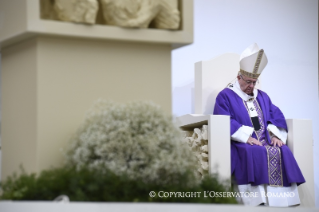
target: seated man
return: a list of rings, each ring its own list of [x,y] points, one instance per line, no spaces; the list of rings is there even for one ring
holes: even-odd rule
[[[259,49],[258,44],[253,44],[244,51],[240,58],[240,69],[235,83],[229,85],[217,95],[214,114],[219,115],[226,115],[230,116],[231,124],[231,171],[235,178],[240,192],[259,192],[253,197],[246,197],[242,198],[244,204],[249,205],[256,205],[265,204],[271,206],[289,206],[301,204],[300,202],[297,185],[304,183],[305,180],[290,149],[285,145],[287,138],[287,127],[285,118],[279,108],[272,104],[271,100],[265,92],[254,88],[262,71],[266,65],[268,61],[263,49]]]

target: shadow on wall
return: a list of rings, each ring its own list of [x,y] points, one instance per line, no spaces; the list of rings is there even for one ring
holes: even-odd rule
[[[180,87],[175,87],[173,90],[172,97],[173,107],[173,111],[175,111],[175,114],[172,115],[176,116],[179,116],[187,114],[189,114],[189,111],[191,111],[191,113],[194,113],[194,82],[192,82]]]

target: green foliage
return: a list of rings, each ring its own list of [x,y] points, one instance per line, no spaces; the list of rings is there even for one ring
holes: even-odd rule
[[[179,129],[173,123],[171,117],[165,115],[161,109],[153,103],[145,102],[134,102],[123,105],[101,100],[92,107],[83,123],[71,141],[70,147],[66,155],[66,163],[64,167],[42,171],[39,175],[27,174],[22,170],[21,176],[13,175],[0,184],[2,192],[0,199],[23,200],[52,200],[61,195],[67,195],[71,201],[126,202],[189,202],[212,203],[236,203],[235,198],[225,197],[210,197],[206,192],[226,192],[230,191],[226,183],[218,180],[218,175],[206,176],[203,180],[199,179],[196,171],[198,164],[195,156],[187,146],[181,142],[181,135]],[[149,194],[153,190],[156,195],[151,198]],[[164,197],[159,197],[160,191]],[[163,192],[168,192],[165,196]]]
[[[189,184],[189,175],[186,174],[178,176],[180,180],[178,183],[174,182],[165,184],[166,185],[147,182],[140,179],[132,179],[125,175],[119,176],[108,170],[103,172],[86,168],[78,170],[74,168],[62,167],[41,172],[39,176],[24,173],[18,177],[15,175],[9,178],[5,181],[1,183],[2,194],[0,199],[23,200],[52,200],[62,194],[69,196],[71,201],[96,201],[100,202],[104,201],[113,202],[181,202],[214,203],[236,203],[235,198],[212,198],[207,195],[204,198],[204,191],[225,192],[230,190],[217,180],[217,176],[208,176],[202,180],[200,184]],[[182,197],[174,196],[163,198],[159,197],[157,193],[161,191],[168,192],[201,192],[200,197]],[[153,198],[149,196],[150,191],[154,191],[157,195]]]

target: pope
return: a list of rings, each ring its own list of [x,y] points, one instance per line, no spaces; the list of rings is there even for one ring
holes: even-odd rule
[[[283,194],[289,192],[294,195],[257,195],[257,197],[243,197],[242,200],[245,205],[265,205],[281,207],[299,205],[300,201],[297,186],[305,182],[305,180],[297,163],[292,153],[286,144],[287,138],[287,126],[284,115],[278,107],[274,105],[268,95],[264,92],[255,88],[260,75],[268,63],[267,57],[263,49],[260,49],[256,43],[244,50],[240,57],[240,69],[235,82],[230,84],[217,95],[214,111],[214,115],[226,115],[230,116],[231,126],[231,171],[234,176],[240,192],[258,192],[261,194]]]

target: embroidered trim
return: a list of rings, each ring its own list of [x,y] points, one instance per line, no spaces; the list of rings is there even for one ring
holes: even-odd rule
[[[240,73],[244,75],[245,76],[256,79],[261,75],[256,73],[251,73],[246,71],[242,69],[240,69]]]
[[[267,152],[268,172],[269,182],[269,186],[276,187],[283,187],[282,169],[281,156],[281,152],[279,147],[275,147],[267,145],[266,147],[265,145]],[[277,164],[273,164],[270,162],[277,160],[279,159],[279,167],[277,170],[276,165]],[[279,181],[274,178],[278,177],[279,174],[280,176],[280,182],[277,182]],[[279,152],[278,153],[277,155],[273,152],[274,150]],[[279,173],[276,173],[276,170],[277,172],[279,168]],[[276,157],[278,154],[279,157],[278,158]],[[271,155],[271,159],[270,157]]]
[[[282,187],[283,185],[282,171],[281,158],[281,151],[279,147],[275,147],[271,146],[266,143],[265,146],[267,150],[267,156],[269,180],[269,185],[273,187]],[[265,118],[263,113],[258,102],[254,100],[258,108],[257,110],[261,112],[262,120],[259,120],[262,122],[264,118]],[[274,165],[270,163],[273,160],[279,160],[279,165],[277,169]],[[280,176],[280,182],[277,181],[279,180],[274,178],[277,178],[274,176],[272,176],[276,174]],[[278,152],[277,154],[272,151],[277,150]],[[272,157],[269,161],[269,155],[273,156]],[[266,130],[266,129],[267,128],[263,129]],[[278,171],[277,172],[277,173],[274,172]],[[271,152],[268,151],[270,150]]]
[[[256,60],[253,72],[255,75],[258,71],[259,67],[264,51],[262,48],[261,50],[259,50],[257,59]]]
[[[261,113],[257,117],[261,116],[259,120],[261,124],[261,129],[257,131],[254,130],[255,133],[258,140],[259,141],[261,142],[266,149],[267,153],[268,177],[269,179],[269,185],[273,187],[283,187],[282,163],[281,160],[281,152],[279,147],[274,147],[265,142],[265,140],[260,141],[261,136],[262,138],[262,132],[266,133],[265,128],[263,123],[264,117],[264,115],[257,100],[255,98],[253,101],[256,104],[257,108],[255,109]],[[249,116],[250,112],[248,106],[244,100],[243,101],[244,104]],[[251,119],[250,120],[253,126]]]

